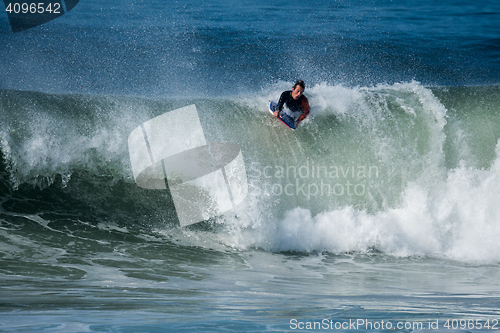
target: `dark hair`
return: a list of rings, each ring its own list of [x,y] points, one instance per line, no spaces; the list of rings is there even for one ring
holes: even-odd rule
[[[294,85],[293,88],[294,89],[295,89],[297,85],[298,85],[304,89],[305,91],[305,84],[303,80],[297,80]]]

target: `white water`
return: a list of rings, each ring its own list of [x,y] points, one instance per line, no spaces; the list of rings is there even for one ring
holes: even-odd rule
[[[475,160],[466,148],[467,133],[460,129],[462,141],[453,140],[452,146],[459,150],[444,151],[447,110],[430,90],[414,83],[368,88],[350,89],[340,86],[319,85],[308,91],[311,104],[316,106],[312,119],[296,132],[297,137],[304,131],[313,131],[318,144],[306,148],[303,142],[295,138],[303,147],[298,154],[293,149],[289,160],[283,162],[280,147],[274,147],[278,158],[269,160],[267,164],[256,162],[250,165],[249,178],[253,183],[253,200],[243,207],[240,219],[229,219],[228,234],[219,235],[222,243],[241,249],[260,248],[271,251],[326,252],[334,253],[379,251],[396,257],[427,256],[477,264],[494,264],[500,261],[500,162],[500,142],[494,147],[496,156],[487,169],[472,166]],[[344,126],[360,134],[362,143],[356,142],[359,138],[337,138],[353,148],[343,150],[342,154],[316,155],[321,144],[336,144],[325,139],[325,123],[329,114],[334,114],[339,121],[332,131],[343,131]],[[336,195],[325,195],[321,189],[321,180],[329,181],[327,174],[315,179],[313,164],[335,170]],[[445,167],[446,153],[451,158],[460,157],[459,167],[449,169]],[[286,175],[289,165],[295,165],[299,174]],[[366,173],[371,161],[376,161],[376,173]],[[258,102],[264,105],[264,100],[277,94],[264,95]],[[350,193],[344,184],[351,179]],[[350,163],[347,154],[356,161]],[[286,132],[281,135],[288,139]]]
[[[484,152],[495,150],[494,158],[487,168],[478,165],[470,143],[474,133],[468,132],[472,125],[456,120],[431,90],[415,82],[399,84],[349,88],[341,85],[320,84],[305,90],[313,108],[311,116],[294,132],[287,130],[267,114],[267,102],[278,97],[281,91],[288,88],[286,84],[280,83],[252,96],[196,101],[208,141],[234,142],[241,146],[251,191],[245,203],[219,221],[225,224],[224,231],[214,237],[215,242],[240,249],[259,248],[272,251],[327,252],[335,253],[380,251],[393,256],[428,256],[472,263],[497,263],[500,259],[499,237],[500,205],[499,175],[500,169],[499,145],[481,147]],[[19,124],[16,110],[7,110],[2,131],[2,147],[15,184],[42,176],[52,179],[59,172],[69,183],[73,170],[85,170],[97,175],[109,172],[115,177],[132,181],[126,142],[129,131],[142,121],[193,101],[189,100],[161,101],[119,98],[93,98],[83,97],[85,108],[68,113],[51,111],[51,106],[29,101],[31,117],[21,127],[22,135],[17,135],[15,127],[6,125]],[[58,102],[56,97],[53,108],[64,111],[75,104],[73,100]],[[447,161],[459,161],[457,166],[450,168]],[[165,209],[157,206],[159,214]]]

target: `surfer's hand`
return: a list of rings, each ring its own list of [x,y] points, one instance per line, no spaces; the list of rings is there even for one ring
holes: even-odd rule
[[[279,113],[278,109],[277,111],[276,111],[272,114],[276,117],[278,117]]]

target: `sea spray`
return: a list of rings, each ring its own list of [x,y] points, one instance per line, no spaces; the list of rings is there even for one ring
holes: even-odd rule
[[[359,89],[355,100],[347,104],[358,106],[346,114],[343,107],[338,112],[332,104],[317,111],[314,122],[306,124],[308,130],[315,130],[322,126],[327,114],[333,113],[341,120],[334,124],[333,130],[342,130],[342,125],[354,117],[356,123],[368,131],[370,139],[365,141],[379,159],[375,159],[382,178],[374,177],[362,205],[346,192],[334,198],[319,195],[318,186],[306,186],[303,192],[297,191],[298,183],[291,183],[288,179],[301,180],[308,174],[309,181],[317,174],[312,172],[312,165],[322,165],[317,161],[311,163],[306,153],[292,168],[277,163],[264,165],[254,161],[249,176],[253,181],[254,194],[263,194],[263,200],[271,200],[289,208],[280,211],[284,215],[258,230],[241,229],[241,235],[234,232],[227,242],[244,247],[259,247],[273,251],[317,252],[325,251],[334,253],[379,251],[396,256],[431,256],[475,263],[490,263],[499,261],[497,240],[500,212],[496,203],[500,198],[498,187],[498,166],[500,162],[497,143],[495,161],[488,170],[465,166],[470,155],[465,151],[450,149],[453,145],[446,144],[447,109],[429,89],[412,83]],[[345,90],[341,87],[329,87],[331,94],[325,94],[325,86],[312,87],[309,93],[314,104],[316,89],[320,89],[323,95],[334,96],[335,92]],[[444,161],[452,159],[455,154],[465,159],[463,165],[449,170]],[[317,201],[336,201],[330,205],[338,207],[321,212],[314,208]],[[382,200],[375,210],[368,203],[377,197],[371,193],[381,194]],[[337,168],[342,171],[336,175],[354,178],[353,174],[337,166],[327,165],[333,170]],[[320,161],[346,161],[341,154],[332,159],[327,155]],[[323,177],[316,177],[315,181],[328,179],[328,173],[324,172]],[[351,153],[358,161],[363,159]],[[348,140],[358,140],[351,136]],[[371,145],[374,141],[380,145]],[[286,182],[278,183],[283,178]],[[397,117],[397,122],[391,123]]]
[[[377,251],[396,256],[424,255],[473,262],[497,262],[496,242],[498,213],[495,203],[497,199],[498,157],[494,145],[481,147],[487,156],[494,156],[490,164],[476,164],[478,153],[453,142],[458,136],[471,143],[469,131],[480,125],[456,119],[468,110],[457,110],[457,106],[450,107],[446,91],[434,91],[415,82],[399,84],[349,88],[341,85],[321,84],[309,87],[306,93],[313,107],[311,116],[293,133],[285,131],[266,113],[264,100],[274,98],[286,86],[281,83],[247,98],[157,100],[121,97],[77,96],[55,96],[38,93],[3,91],[1,139],[3,157],[14,189],[22,185],[15,195],[25,194],[26,186],[37,186],[48,193],[68,196],[59,205],[83,218],[125,226],[138,222],[173,233],[177,222],[167,191],[147,192],[137,188],[132,179],[126,141],[129,131],[146,120],[177,107],[196,103],[207,140],[233,142],[241,147],[248,176],[249,194],[246,201],[235,209],[209,222],[217,225],[206,241],[242,249],[256,247],[271,251],[326,252],[336,253]],[[45,210],[52,199],[48,197],[25,211],[31,213]],[[475,100],[477,110],[484,99],[488,101],[487,107],[499,108],[494,95]],[[195,226],[180,233],[179,240],[204,232]],[[22,208],[8,195],[4,199],[4,209]],[[88,207],[85,214],[77,213],[77,207]],[[63,178],[61,183],[53,183],[57,177]],[[449,162],[461,159],[457,166]],[[28,197],[37,197],[34,191]]]

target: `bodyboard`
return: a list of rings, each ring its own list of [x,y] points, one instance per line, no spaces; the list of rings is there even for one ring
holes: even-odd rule
[[[289,128],[293,130],[297,129],[296,128],[295,120],[286,114],[284,113],[281,114],[276,117],[278,119]],[[274,101],[271,101],[270,104],[269,109],[270,113],[274,116],[275,109],[277,105]]]

